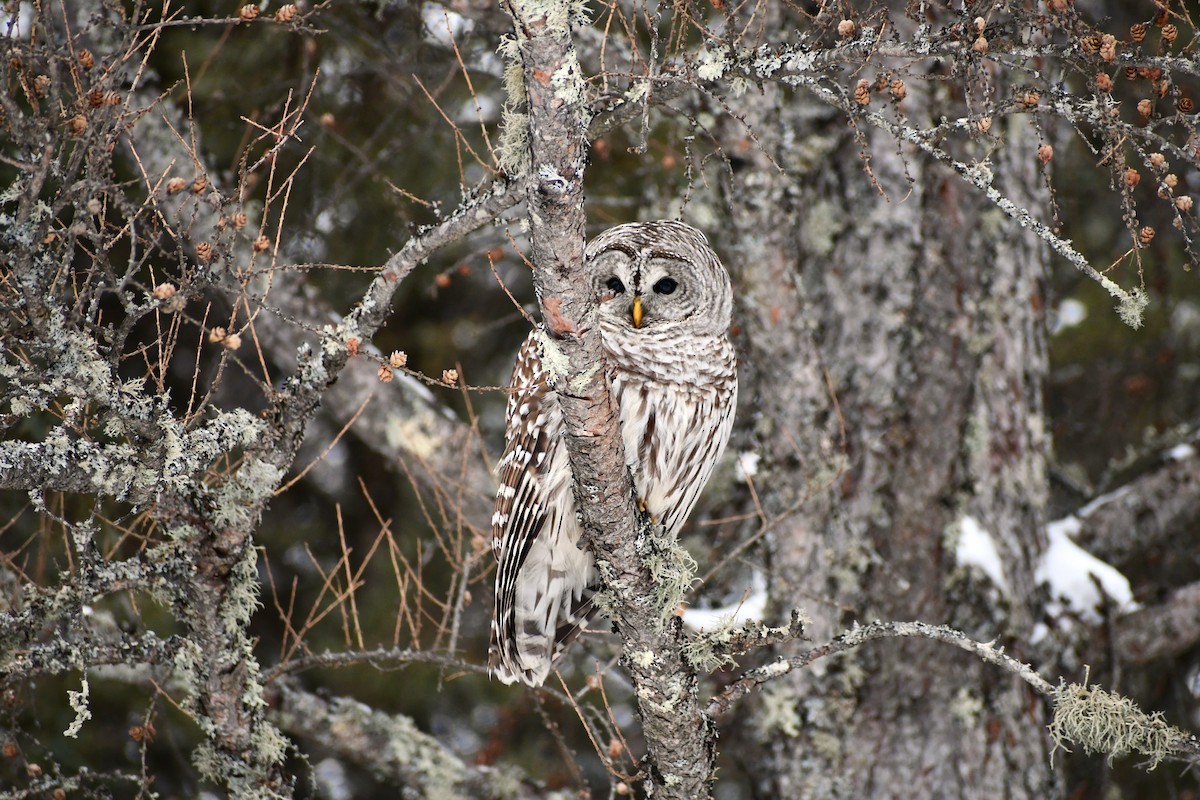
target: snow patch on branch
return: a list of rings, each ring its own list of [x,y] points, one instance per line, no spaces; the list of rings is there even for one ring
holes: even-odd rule
[[[1071,540],[1083,527],[1079,517],[1073,515],[1047,524],[1048,547],[1041,557],[1035,572],[1036,582],[1048,585],[1050,596],[1046,609],[1047,615],[1058,621],[1061,627],[1070,627],[1070,618],[1077,618],[1090,625],[1101,624],[1102,617],[1098,609],[1106,604],[1118,613],[1129,613],[1139,607],[1134,598],[1128,579],[1112,566],[1088,553]],[[1046,635],[1047,631],[1039,626],[1033,638],[1035,643]]]
[[[959,566],[966,568],[974,567],[979,569],[1003,595],[1007,596],[1011,590],[1005,574],[1004,566],[994,540],[990,533],[980,525],[978,521],[969,515],[965,515],[953,524],[948,532],[954,545],[956,561]]]
[[[442,5],[431,2],[426,2],[421,6],[422,30],[424,38],[447,47],[453,47],[456,40],[469,33],[474,29],[474,21],[446,8]]]
[[[738,454],[735,467],[737,480],[742,483],[749,483],[758,475],[758,467],[761,457],[758,453],[751,451],[744,451]]]
[[[1166,454],[1166,458],[1171,461],[1184,461],[1195,457],[1197,452],[1195,446],[1191,444],[1180,444],[1170,449]]]
[[[682,612],[683,625],[694,631],[711,631],[721,628],[732,628],[748,622],[760,622],[764,619],[768,600],[767,586],[765,577],[761,572],[755,570],[749,592],[735,604],[709,609],[688,608]]]

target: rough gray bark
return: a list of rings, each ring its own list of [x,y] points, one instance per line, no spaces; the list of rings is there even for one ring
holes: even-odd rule
[[[1041,381],[1047,368],[1038,300],[1045,262],[1044,248],[943,168],[873,132],[860,146],[841,119],[810,112],[812,99],[803,92],[786,99],[769,87],[763,102],[748,108],[747,120],[783,173],[759,157],[730,187],[736,250],[745,288],[746,358],[758,430],[760,500],[775,523],[769,541],[773,601],[779,606],[801,605],[815,620],[810,630],[817,640],[856,621],[898,619],[950,624],[978,638],[1018,640],[1029,632],[1033,558],[1038,550],[1045,495]],[[764,795],[793,798],[877,797],[1046,798],[1055,792],[1041,707],[1013,677],[920,640],[876,645],[767,689],[750,732],[761,739],[757,753],[747,741],[738,743]],[[1002,556],[1008,585],[1004,593],[954,564],[955,526],[964,514],[975,518],[991,534]],[[1031,184],[1028,169],[1003,159],[993,166],[1005,190],[1022,196]],[[920,97],[909,112],[938,117],[935,99]],[[1010,144],[1026,137],[1024,120],[1015,118],[1006,131]],[[806,142],[803,159],[781,141]],[[868,154],[872,179],[864,173],[860,147]]]

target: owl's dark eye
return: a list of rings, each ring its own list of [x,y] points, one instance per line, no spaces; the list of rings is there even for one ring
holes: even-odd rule
[[[655,292],[663,295],[670,295],[675,291],[678,285],[677,281],[669,277],[664,277],[654,284],[653,289]]]
[[[622,281],[618,277],[614,276],[607,281],[606,285],[609,290],[616,294],[620,294],[625,292],[625,287]]]

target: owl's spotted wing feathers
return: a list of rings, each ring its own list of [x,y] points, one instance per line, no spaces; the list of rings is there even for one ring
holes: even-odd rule
[[[520,680],[533,686],[543,682],[551,665],[594,613],[592,599],[595,589],[591,555],[578,550],[574,506],[566,454],[561,442],[562,414],[541,360],[537,336],[529,335],[518,356],[508,405],[507,446],[499,464],[500,484],[493,521],[493,551],[497,559],[496,599],[489,667],[505,684]]]
[[[590,242],[585,253],[585,275],[600,301],[599,322],[612,394],[618,408],[623,444],[636,491],[649,514],[672,536],[679,532],[722,453],[730,433],[737,394],[736,357],[727,336],[732,300],[728,275],[700,232],[677,221],[617,225]],[[555,660],[595,612],[596,572],[591,554],[578,546],[580,536],[559,402],[542,362],[538,337],[530,335],[519,353],[508,407],[507,446],[499,466],[500,485],[493,522],[493,547],[498,563],[490,661],[491,672],[506,683],[542,684]]]

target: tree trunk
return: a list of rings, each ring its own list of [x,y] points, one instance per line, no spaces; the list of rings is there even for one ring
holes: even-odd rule
[[[741,270],[747,398],[739,414],[755,418],[760,465],[755,486],[773,526],[767,540],[772,600],[778,616],[799,605],[813,618],[810,633],[818,641],[857,622],[885,619],[949,623],[982,640],[1024,641],[1032,624],[1033,562],[1041,540],[1046,493],[1041,388],[1047,368],[1040,297],[1046,258],[1042,246],[946,169],[862,126],[859,138],[839,114],[814,115],[812,98],[769,86],[746,120],[763,143],[749,168],[735,172],[729,195],[735,218],[732,244]],[[735,743],[762,796],[797,798],[1047,798],[1055,793],[1042,705],[1013,677],[930,641],[897,640],[878,643],[768,686],[750,729],[737,732],[768,744]],[[1015,117],[1011,129],[991,132],[1011,140],[993,168],[999,189],[1020,203],[1036,185],[1036,144],[1023,117]],[[960,568],[955,550],[966,516],[991,538],[1004,569],[1000,588],[980,570]],[[962,159],[982,158],[988,145],[982,136]],[[910,90],[907,113],[933,101]]]

